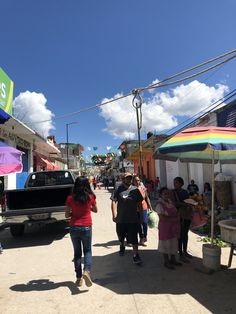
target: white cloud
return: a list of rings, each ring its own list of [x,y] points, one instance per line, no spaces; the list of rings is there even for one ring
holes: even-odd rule
[[[215,86],[208,86],[195,80],[186,85],[181,85],[166,92],[158,92],[156,89],[154,93],[149,94],[149,98],[144,101],[142,108],[143,131],[161,132],[174,127],[178,125],[178,118],[182,117],[187,118],[192,116],[199,112],[206,110],[209,110],[209,106],[213,104],[217,100],[223,97],[224,93],[228,91],[228,87],[225,85],[219,84]],[[105,120],[107,128],[103,129],[115,138],[126,139],[135,139],[137,131],[136,112],[132,105],[133,96],[128,97],[100,107],[100,114]],[[110,99],[103,99],[102,103],[116,98],[122,96],[122,94],[118,94]],[[153,82],[159,82],[157,80]]]
[[[168,92],[163,92],[155,94],[155,100],[157,104],[161,104],[166,111],[170,114],[189,117],[207,108],[217,100],[223,97],[224,93],[229,90],[226,85],[219,84],[215,86],[208,86],[195,80],[186,85],[181,84],[174,89]]]
[[[39,93],[27,91],[22,93],[21,93],[14,99],[13,104],[13,108],[14,116],[19,120],[38,133],[45,138],[50,134],[50,130],[55,129],[52,123],[52,119],[54,115],[46,106],[47,99],[45,97],[42,93]],[[45,120],[50,120],[46,122],[38,123],[39,121],[43,121]]]
[[[107,126],[104,130],[106,131],[115,138],[126,139],[134,139],[136,135],[137,130],[136,111],[132,104],[133,95],[128,97],[120,100],[113,103],[102,106],[99,108],[101,109],[100,114],[105,120]],[[171,115],[164,111],[162,106],[156,104],[151,101],[147,103],[143,103],[142,110],[142,124],[143,128],[146,132],[155,130],[160,131],[173,127],[177,125],[177,121],[174,116]],[[103,99],[102,102],[106,102],[115,98],[122,96],[121,94],[117,94],[111,99]]]

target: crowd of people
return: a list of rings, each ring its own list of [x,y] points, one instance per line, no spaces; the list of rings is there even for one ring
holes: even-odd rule
[[[158,189],[158,199],[153,210],[157,213],[159,218],[158,225],[158,250],[163,256],[163,263],[166,268],[173,270],[177,267],[181,266],[185,263],[189,263],[192,257],[188,251],[188,232],[189,232],[194,209],[197,204],[190,196],[199,191],[198,187],[192,179],[186,190],[183,188],[184,184],[183,178],[179,177],[174,178],[173,183],[173,189],[170,190],[166,187],[161,187],[158,176],[154,184]],[[138,175],[134,175],[130,173],[124,173],[121,179],[121,183],[114,190],[111,196],[111,205],[112,219],[116,226],[116,231],[118,239],[120,243],[119,252],[120,257],[124,255],[127,245],[132,246],[133,252],[133,263],[141,265],[142,261],[139,251],[139,246],[147,246],[148,234],[148,215],[152,207],[150,199],[150,195],[147,187]],[[70,220],[70,235],[74,251],[74,265],[76,276],[76,285],[81,286],[84,282],[88,286],[92,285],[91,273],[92,253],[92,221],[91,212],[97,212],[96,197],[91,186],[91,182],[84,176],[76,179],[72,194],[67,199],[65,216]],[[211,191],[210,183],[205,183],[203,195],[208,196]],[[84,255],[84,265],[82,271],[82,252]],[[93,188],[95,189],[94,182],[92,181]]]

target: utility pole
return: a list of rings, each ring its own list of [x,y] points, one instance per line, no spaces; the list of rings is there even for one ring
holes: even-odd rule
[[[66,156],[67,164],[66,162],[67,166],[67,171],[69,168],[69,150],[68,135],[68,125],[70,124],[66,124]]]
[[[141,138],[142,120],[142,98],[139,93],[139,90],[133,90],[132,92],[134,96],[133,99],[132,104],[136,111],[137,126],[138,140],[139,157],[139,161],[140,175],[141,179],[143,179],[143,175],[142,156],[142,147]]]

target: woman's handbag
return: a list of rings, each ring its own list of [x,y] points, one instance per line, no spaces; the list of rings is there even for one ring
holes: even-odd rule
[[[151,209],[152,210],[148,210],[148,226],[149,228],[153,228],[157,227],[157,216],[156,212]]]

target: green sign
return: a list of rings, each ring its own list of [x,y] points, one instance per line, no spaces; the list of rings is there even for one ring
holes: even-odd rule
[[[13,82],[1,68],[0,69],[0,108],[9,114],[12,115],[12,108],[13,90],[14,84]]]

